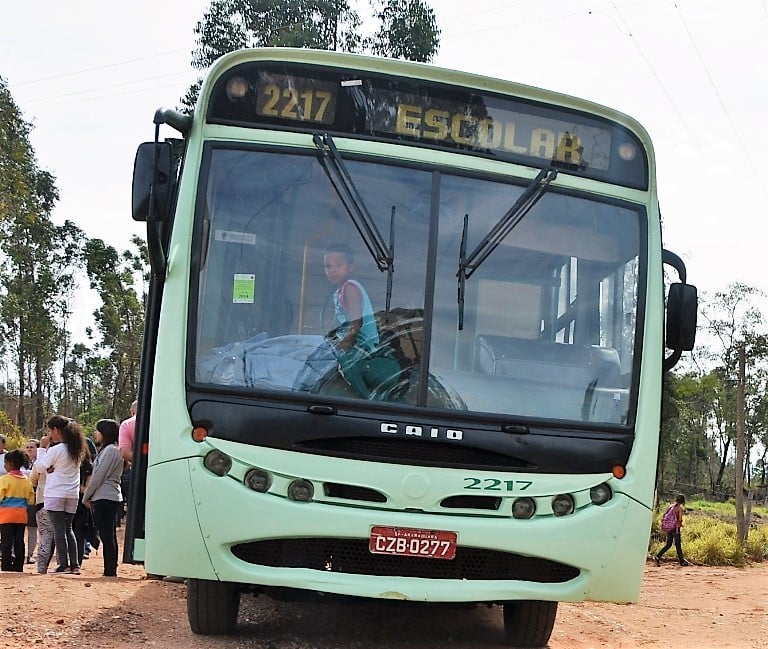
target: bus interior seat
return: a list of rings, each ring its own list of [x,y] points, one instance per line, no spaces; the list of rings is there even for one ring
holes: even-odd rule
[[[477,372],[526,380],[542,381],[558,384],[567,383],[586,386],[595,383],[596,387],[618,387],[621,379],[621,370],[619,356],[616,349],[592,345],[576,345],[531,339],[525,339],[494,335],[479,335],[476,340],[475,360],[474,367]]]

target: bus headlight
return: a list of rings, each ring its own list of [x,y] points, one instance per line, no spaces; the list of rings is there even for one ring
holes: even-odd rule
[[[314,489],[313,485],[310,481],[302,479],[292,481],[289,485],[287,491],[288,497],[292,500],[302,502],[308,502],[312,500],[314,493]]]
[[[606,504],[612,497],[612,491],[610,487],[607,483],[602,483],[590,489],[590,497],[593,504],[598,505]]]
[[[232,462],[230,457],[218,450],[212,450],[204,457],[204,466],[213,473],[219,476],[223,476],[227,474],[231,468]]]
[[[245,476],[244,481],[245,485],[251,489],[258,492],[264,493],[268,491],[272,482],[270,474],[260,469],[251,469]]]
[[[575,509],[575,505],[573,497],[568,494],[558,494],[552,500],[552,511],[557,516],[562,516],[571,514]]]
[[[526,497],[517,499],[513,502],[512,509],[513,517],[517,519],[528,519],[532,518],[536,510],[535,501],[531,498]]]

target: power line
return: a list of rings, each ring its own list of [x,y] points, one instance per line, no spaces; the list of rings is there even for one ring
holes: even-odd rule
[[[70,101],[60,102],[46,106],[37,108],[36,113],[47,108],[51,108],[58,109],[64,106],[77,105],[77,104],[110,99],[117,96],[121,97],[125,96],[134,95],[150,92],[154,90],[167,89],[168,85],[164,84],[124,91],[121,91],[89,97],[78,98]]]
[[[696,134],[690,126],[653,66],[638,41],[633,34],[621,11],[619,9],[614,0],[610,0],[616,14],[620,21],[639,53],[678,117],[695,142],[698,148],[703,151],[703,147]]]
[[[130,93],[140,92],[145,90],[141,88],[125,91],[127,87],[136,84],[163,79],[176,78],[187,75],[187,72],[176,72],[168,74],[151,77],[146,77],[139,80],[123,82],[121,83],[57,94],[31,99],[25,102],[26,105],[35,105],[44,102],[74,97],[91,93],[104,91],[116,88],[119,92],[103,95],[97,98],[102,98]],[[83,97],[83,101],[87,101],[94,98]],[[153,86],[150,88],[145,88],[148,90],[163,86]]]
[[[27,81],[13,83],[9,83],[9,87],[14,88],[37,83],[65,78],[95,71],[103,70],[149,60],[180,53],[187,50],[172,50],[142,57],[107,64],[49,76]]]
[[[673,2],[673,4],[681,23],[696,54],[707,78],[713,90],[719,104],[743,152],[752,163],[750,153],[741,137],[729,112],[722,96],[697,45],[681,11],[677,3]]]

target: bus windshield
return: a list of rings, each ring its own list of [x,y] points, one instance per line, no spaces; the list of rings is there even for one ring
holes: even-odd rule
[[[355,220],[317,151],[287,153],[209,144],[204,158],[193,269],[194,341],[189,377],[193,383],[287,399],[361,400],[526,418],[566,420],[594,424],[631,425],[630,402],[644,259],[646,214],[641,206],[551,187],[466,277],[458,275],[463,252],[476,249],[525,191],[533,179],[469,175],[345,157],[343,162],[378,237],[388,248],[391,268],[378,263],[367,241],[364,221]]]

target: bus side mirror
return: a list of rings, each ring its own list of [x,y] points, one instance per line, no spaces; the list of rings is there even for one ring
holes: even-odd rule
[[[173,175],[173,151],[171,142],[146,142],[139,145],[135,158],[132,191],[132,216],[135,221],[163,220],[168,212]],[[150,214],[150,197],[153,190],[152,205],[152,214]]]
[[[682,283],[672,283],[670,287],[667,302],[666,325],[666,347],[673,350],[686,351],[691,351],[694,347],[696,331],[698,303],[697,290],[695,286]]]

